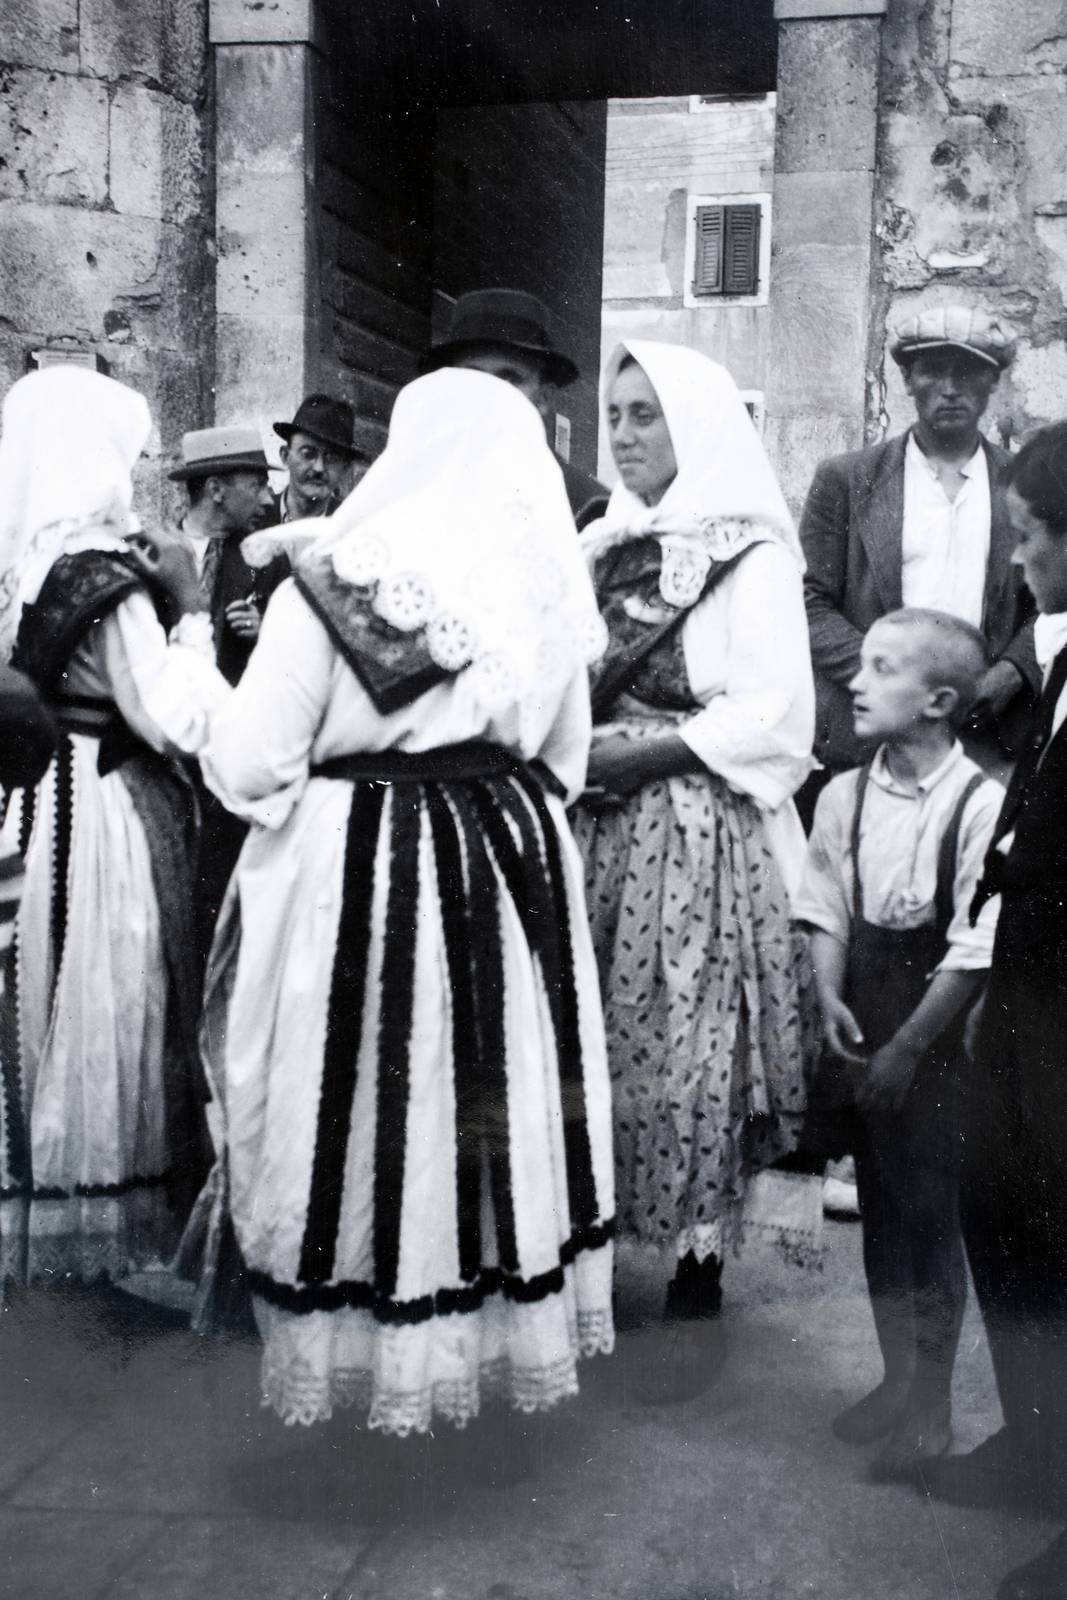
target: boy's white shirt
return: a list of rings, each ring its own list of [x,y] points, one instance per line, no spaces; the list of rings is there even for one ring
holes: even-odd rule
[[[916,928],[933,922],[939,846],[961,794],[978,768],[965,754],[958,740],[940,764],[910,792],[892,778],[880,747],[873,762],[865,798],[859,848],[865,919],[874,925],[900,929]],[[854,902],[851,842],[858,770],[836,776],[819,797],[801,884],[793,909],[797,918],[847,943],[851,934]],[[1003,786],[988,777],[967,803],[960,830],[954,898],[955,912],[948,933],[948,950],[937,970],[983,970],[990,965],[999,904],[997,897],[987,902],[972,929],[968,912],[1004,795]]]

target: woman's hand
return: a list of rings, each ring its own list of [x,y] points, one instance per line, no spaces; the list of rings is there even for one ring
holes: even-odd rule
[[[197,573],[195,556],[191,543],[178,531],[164,528],[157,531],[150,537],[142,532],[127,536],[126,544],[131,557],[147,579],[165,590],[175,602],[181,613],[207,610]]]
[[[684,741],[675,734],[666,734],[655,738],[631,740],[622,735],[614,735],[594,744],[590,753],[587,775],[587,788],[601,791],[605,800],[625,800],[646,784],[671,776],[703,770],[701,763]]]
[[[615,735],[593,746],[590,753],[587,774],[587,788],[604,791],[606,798],[625,799],[638,790],[646,780],[642,759],[642,742],[627,739],[621,735]]]

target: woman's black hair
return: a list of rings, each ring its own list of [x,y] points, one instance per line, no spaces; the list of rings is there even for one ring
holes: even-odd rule
[[[1067,420],[1047,426],[1036,433],[1012,459],[1005,472],[1005,481],[1013,487],[1034,515],[1057,537],[1067,536]]]
[[[639,366],[636,358],[628,349],[624,354],[617,369],[617,375],[631,366]]]

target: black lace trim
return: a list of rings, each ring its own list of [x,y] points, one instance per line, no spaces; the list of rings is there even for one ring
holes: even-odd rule
[[[416,1325],[437,1316],[474,1313],[493,1294],[502,1293],[505,1298],[521,1304],[536,1303],[564,1289],[564,1269],[583,1253],[601,1248],[615,1235],[615,1219],[577,1232],[559,1249],[560,1265],[528,1280],[496,1267],[483,1269],[471,1284],[458,1289],[445,1289],[408,1301],[395,1301],[364,1280],[303,1287],[281,1283],[259,1270],[247,1269],[251,1291],[281,1311],[297,1315],[346,1309],[366,1309],[383,1325]]]
[[[48,572],[35,603],[24,606],[11,664],[26,673],[43,692],[52,691],[86,632],[136,590],[147,587],[139,573],[125,557],[114,552],[88,551],[59,557]]]
[[[58,985],[65,945],[68,911],[68,887],[73,815],[73,747],[70,737],[64,733],[59,740],[56,757],[55,800],[55,820],[53,848],[52,943],[53,969],[53,992]]]
[[[79,1184],[69,1191],[59,1187],[34,1187],[29,1183],[20,1183],[0,1188],[0,1200],[31,1197],[34,1202],[49,1201],[68,1201],[72,1199],[100,1199],[121,1198],[136,1190],[166,1186],[169,1180],[169,1173],[153,1176],[133,1176],[114,1184]]]
[[[37,797],[37,787],[23,789],[23,796],[18,843],[18,852],[25,861],[27,854],[35,820]]]

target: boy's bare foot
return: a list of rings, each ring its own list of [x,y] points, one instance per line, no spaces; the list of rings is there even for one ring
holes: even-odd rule
[[[908,1406],[871,1464],[869,1474],[871,1482],[901,1482],[914,1480],[917,1466],[944,1455],[952,1440],[950,1401],[945,1400],[937,1404],[923,1408],[915,1405]]]
[[[865,1397],[838,1415],[831,1426],[835,1436],[844,1442],[860,1446],[874,1443],[892,1430],[905,1411],[910,1385],[909,1377],[898,1379],[885,1379]]]

